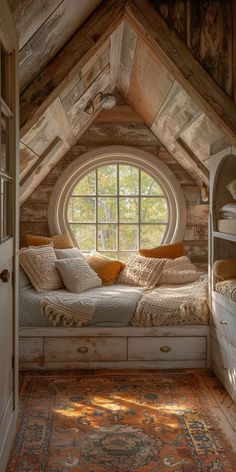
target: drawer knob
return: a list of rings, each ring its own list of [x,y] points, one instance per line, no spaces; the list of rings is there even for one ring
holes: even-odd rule
[[[227,366],[223,365],[222,368],[223,370],[227,370]]]
[[[77,351],[79,353],[87,353],[88,352],[88,348],[86,346],[82,346],[78,348]]]
[[[171,347],[167,346],[162,346],[161,348],[160,346],[160,351],[166,353],[171,351]]]
[[[222,325],[227,325],[227,321],[225,320],[221,320],[220,323]]]

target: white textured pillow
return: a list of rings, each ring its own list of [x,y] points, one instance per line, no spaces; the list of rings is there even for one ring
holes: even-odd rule
[[[187,256],[183,256],[175,259],[167,259],[164,265],[161,276],[159,282],[160,285],[168,284],[171,285],[179,285],[189,283],[196,281],[199,277],[195,265],[191,263],[190,259]]]
[[[162,268],[166,260],[166,259],[151,258],[147,258],[139,255],[131,255],[126,263],[126,267],[121,271],[117,279],[116,283],[120,284],[124,284],[137,286],[141,286],[147,288],[152,288],[159,283],[160,275],[161,277]]]
[[[55,251],[56,257],[58,260],[65,259],[76,258],[80,258],[85,259],[81,251],[76,247],[72,248],[60,249],[54,249]]]
[[[85,259],[79,258],[71,258],[69,259],[62,259],[55,262],[56,267],[60,273],[65,286],[70,292],[77,293],[81,293],[87,290],[98,287],[102,286],[102,281],[98,276],[91,268]]]
[[[39,246],[24,248],[20,250],[19,255],[19,260],[20,264],[28,276],[31,283],[37,292],[41,292],[45,291],[56,290],[62,288],[63,286],[62,280],[58,272],[55,267],[56,256],[52,245],[44,246]]]

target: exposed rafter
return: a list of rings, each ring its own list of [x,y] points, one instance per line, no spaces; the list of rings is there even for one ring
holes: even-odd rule
[[[122,20],[124,13],[125,0],[105,0],[92,16],[81,26],[76,34],[65,45],[53,59],[42,71],[27,89],[21,94],[21,108],[20,121],[21,135],[24,135],[29,129],[58,96],[68,82],[96,53]]]
[[[130,0],[126,3],[125,14],[125,18],[149,46],[170,72],[196,102],[217,127],[228,137],[233,144],[236,144],[236,108],[234,102],[210,76],[193,55],[185,44],[168,26],[165,21],[161,16],[150,4],[147,0]]]

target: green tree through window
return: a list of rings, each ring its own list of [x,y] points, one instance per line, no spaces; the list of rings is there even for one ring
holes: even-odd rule
[[[160,184],[150,175],[135,166],[124,164],[112,164],[98,167],[91,171],[87,175],[77,182],[69,198],[67,206],[67,220],[82,252],[86,254],[95,249],[109,256],[125,260],[131,254],[138,251],[139,247],[148,247],[155,246],[161,243],[166,231],[169,215],[167,199]]]

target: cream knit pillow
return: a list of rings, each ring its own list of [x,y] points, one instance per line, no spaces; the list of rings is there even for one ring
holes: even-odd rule
[[[60,273],[63,281],[68,291],[75,293],[81,293],[87,290],[98,287],[102,286],[102,282],[98,275],[94,272],[85,259],[79,258],[71,258],[69,259],[62,259],[55,262],[56,267]]]
[[[126,267],[122,270],[118,276],[116,283],[120,284],[124,284],[136,286],[141,286],[147,288],[152,288],[159,283],[160,275],[161,277],[162,268],[166,260],[167,259],[162,259],[145,257],[138,255],[131,255],[126,263]]]
[[[166,259],[159,282],[160,285],[179,285],[189,283],[196,281],[199,277],[195,265],[191,263],[190,259],[186,256],[184,256],[174,259]]]
[[[55,290],[59,289],[63,287],[63,283],[59,273],[55,266],[56,257],[52,244],[47,246],[39,246],[24,248],[20,250],[19,255],[19,260],[20,264],[28,276],[33,286],[37,292],[41,292],[46,291]]]

